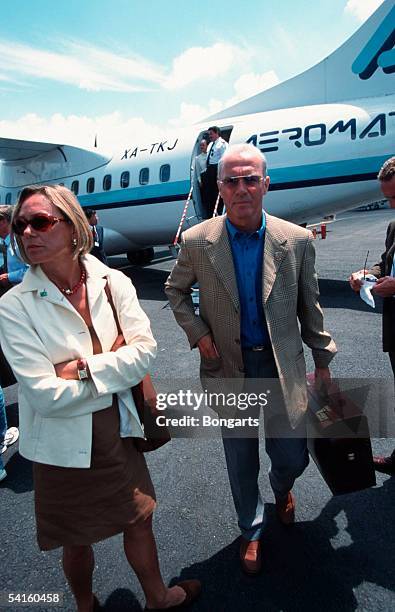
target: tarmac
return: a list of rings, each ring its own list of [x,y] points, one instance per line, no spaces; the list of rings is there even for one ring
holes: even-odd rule
[[[243,575],[238,562],[239,532],[230,492],[221,441],[217,439],[177,439],[156,452],[146,455],[158,500],[154,526],[163,576],[167,583],[194,577],[202,580],[202,595],[191,609],[195,612],[292,612],[303,611],[348,612],[352,611],[387,612],[395,609],[395,512],[395,477],[377,474],[377,486],[356,493],[333,497],[312,461],[293,489],[297,499],[297,522],[288,530],[277,523],[274,510],[274,501],[267,475],[269,465],[262,436],[260,485],[265,504],[267,522],[263,538],[263,572],[254,578]],[[381,308],[372,309],[349,289],[347,279],[350,273],[363,267],[369,248],[368,267],[378,261],[384,246],[387,225],[394,215],[394,211],[384,210],[342,213],[328,228],[327,240],[316,239],[317,267],[326,328],[333,336],[340,351],[330,366],[334,377],[380,378],[391,382],[392,372],[388,357],[381,351]],[[61,569],[61,550],[40,553],[36,544],[31,464],[20,456],[16,443],[3,456],[9,477],[0,484],[1,513],[0,524],[0,611],[5,612],[21,609],[35,611],[74,610],[74,603]],[[111,265],[121,269],[133,279],[142,306],[150,318],[158,346],[158,354],[153,373],[154,378],[178,377],[187,379],[198,374],[198,352],[189,350],[185,336],[175,321],[163,291],[163,284],[174,263],[167,251],[157,248],[154,263],[143,268],[133,267],[122,257],[110,257]],[[94,590],[105,612],[138,612],[144,609],[144,597],[136,576],[126,563],[120,535],[95,545]],[[62,605],[5,604],[10,593],[61,593]],[[6,389],[9,426],[17,424],[17,390],[16,386]],[[394,447],[395,439],[372,439],[375,454],[388,454]],[[312,370],[313,362],[306,347],[307,368]]]

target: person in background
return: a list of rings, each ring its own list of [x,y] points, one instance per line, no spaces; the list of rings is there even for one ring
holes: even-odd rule
[[[3,271],[0,275],[0,295],[13,286],[21,282],[28,267],[25,262],[23,262],[19,255],[18,250],[13,247],[10,238],[10,230],[13,207],[8,205],[0,205],[0,236],[3,240],[2,250],[3,260]]]
[[[259,150],[250,144],[229,146],[219,163],[218,176],[219,189],[226,206],[226,215],[207,220],[184,232],[178,259],[166,283],[166,293],[176,319],[187,335],[191,348],[198,347],[200,354],[200,373],[204,389],[206,385],[237,385],[243,394],[256,384],[259,392],[274,388],[279,395],[270,394],[270,401],[264,409],[266,449],[271,461],[270,482],[275,496],[277,518],[286,526],[295,521],[295,499],[291,492],[295,479],[302,474],[308,462],[305,415],[307,408],[306,369],[302,342],[312,349],[317,385],[330,383],[329,363],[337,352],[335,344],[323,326],[323,314],[318,301],[319,294],[312,233],[303,228],[267,214],[263,209],[263,199],[269,187],[265,158]],[[261,537],[264,527],[264,505],[258,486],[260,463],[257,429],[252,437],[244,429],[234,437],[229,437],[225,426],[222,431],[227,469],[241,533],[240,556],[242,569],[250,575],[257,574],[261,568]],[[195,313],[190,290],[197,280],[200,292],[199,314]],[[225,416],[243,417],[243,410],[237,411],[226,404],[220,407]],[[251,412],[259,420],[259,407],[251,394]]]
[[[199,144],[200,153],[195,157],[194,164],[194,171],[199,188],[200,192],[200,198],[202,209],[204,205],[205,199],[205,186],[206,188],[205,176],[207,165],[207,140],[203,137]]]
[[[381,257],[381,261],[374,265],[371,270],[362,270],[352,273],[349,279],[350,287],[358,293],[362,285],[361,276],[368,273],[373,274],[378,279],[372,290],[373,294],[383,298],[383,352],[388,352],[395,382],[395,262],[394,258],[395,248],[395,221],[391,221],[387,229],[385,249]],[[395,157],[390,157],[383,165],[378,174],[381,190],[385,198],[389,201],[391,208],[395,208]],[[373,459],[376,470],[385,473],[395,475],[395,448],[389,456],[377,456]]]
[[[208,219],[212,217],[214,212],[216,202],[218,195],[217,175],[218,169],[218,165],[228,146],[228,143],[222,138],[220,129],[216,126],[208,127],[208,132],[210,140],[210,144],[207,150],[207,169],[205,175],[205,185],[204,189],[205,197],[204,205],[205,211],[205,218]],[[223,202],[220,197],[217,213],[221,215],[223,211]]]
[[[17,441],[19,436],[19,431],[17,427],[12,427],[7,429],[7,422],[5,402],[4,395],[2,388],[0,386],[0,482],[6,478],[7,474],[2,457],[2,453],[6,451],[8,447]]]
[[[99,259],[103,263],[109,266],[106,254],[104,248],[104,231],[102,226],[98,225],[98,217],[97,213],[94,209],[88,208],[84,208],[84,211],[91,229],[93,240],[93,246],[91,252],[91,254]]]
[[[168,589],[162,579],[152,527],[152,516],[156,504],[153,486],[143,454],[138,452],[133,438],[144,436],[130,389],[146,376],[156,354],[156,343],[152,335],[148,318],[140,307],[132,282],[120,271],[111,269],[89,254],[92,244],[92,232],[83,211],[73,193],[62,185],[25,187],[22,191],[13,215],[12,229],[22,256],[31,265],[23,280],[0,299],[0,340],[5,355],[19,383],[18,394],[20,417],[20,454],[33,462],[33,473],[38,544],[42,551],[63,547],[63,569],[76,601],[78,612],[92,612],[100,607],[92,591],[94,560],[92,544],[121,533],[126,557],[141,583],[146,599],[146,609],[173,609],[181,604],[186,605],[199,594],[200,582],[188,579]],[[117,326],[106,289],[110,293],[122,332],[118,334]]]
[[[13,207],[9,205],[0,205],[0,236],[4,242],[0,246],[2,257],[2,270],[0,274],[0,295],[4,294],[13,286],[21,282],[28,267],[20,257],[18,249],[11,244],[10,235],[11,222]],[[7,428],[7,424],[6,411],[3,391],[0,386],[0,454],[4,453],[8,447],[17,441],[19,437],[19,431],[17,427]],[[7,475],[2,458],[0,456],[0,481],[4,479]],[[1,354],[0,364],[4,356]]]

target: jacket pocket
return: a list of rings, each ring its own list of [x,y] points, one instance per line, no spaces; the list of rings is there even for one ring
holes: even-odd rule
[[[222,361],[221,357],[209,358],[201,357],[200,370],[200,374],[201,378],[210,377],[220,377],[222,370]]]

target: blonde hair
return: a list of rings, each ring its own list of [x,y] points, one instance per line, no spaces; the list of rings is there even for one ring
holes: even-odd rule
[[[60,210],[65,218],[73,226],[73,235],[76,244],[72,246],[72,255],[74,260],[80,256],[89,253],[93,245],[93,239],[90,227],[82,208],[74,194],[66,187],[59,185],[46,185],[36,186],[26,186],[21,192],[13,212],[12,222],[19,216],[22,205],[28,198],[34,195],[43,195],[46,199]],[[29,264],[31,263],[25,251],[21,237],[11,232],[12,240],[17,243],[22,259]]]

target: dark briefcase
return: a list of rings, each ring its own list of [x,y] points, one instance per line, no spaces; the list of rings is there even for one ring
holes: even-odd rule
[[[341,392],[336,384],[332,383],[329,394],[316,391],[313,385],[313,380],[310,374],[308,380],[308,388],[309,402],[307,422],[307,441],[310,454],[333,495],[350,493],[374,486],[376,482],[368,421],[358,404],[351,399],[352,392],[348,393]]]

